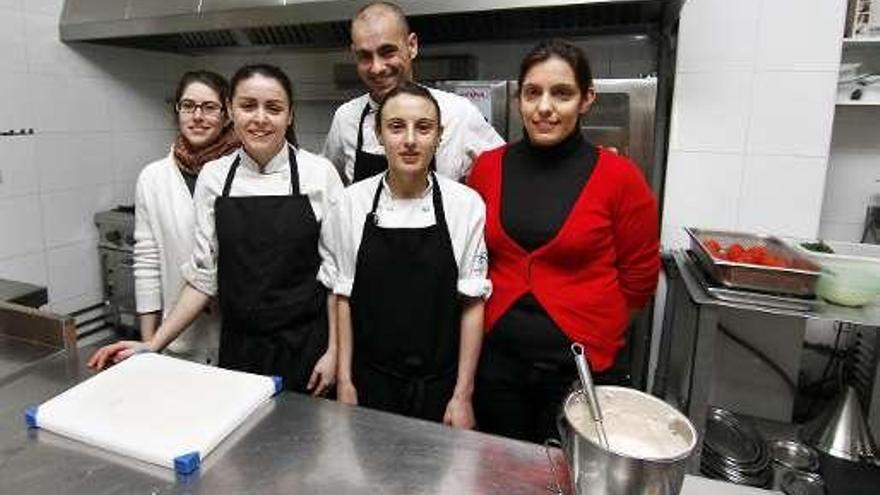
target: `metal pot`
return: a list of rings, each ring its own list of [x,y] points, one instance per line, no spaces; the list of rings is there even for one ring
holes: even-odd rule
[[[604,449],[598,442],[595,435],[591,435],[579,425],[576,408],[585,407],[585,398],[580,390],[570,393],[564,402],[557,423],[568,464],[574,493],[596,495],[674,495],[680,492],[688,459],[696,446],[697,434],[692,424],[683,414],[661,400],[637,390],[613,386],[600,386],[595,388],[603,408],[610,445],[609,450]],[[646,422],[660,420],[668,430],[670,442],[674,441],[682,446],[673,454],[650,457],[622,451],[620,441],[615,448],[615,432],[608,428],[618,406],[626,408],[626,414],[637,414],[644,417]]]

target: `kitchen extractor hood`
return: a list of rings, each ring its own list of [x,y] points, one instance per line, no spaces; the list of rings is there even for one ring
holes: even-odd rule
[[[60,22],[60,37],[65,42],[82,41],[164,51],[191,53],[234,47],[271,47],[314,48],[343,47],[349,44],[349,19],[364,2],[354,0],[66,0]],[[683,0],[399,0],[398,4],[407,12],[412,27],[426,43],[459,42],[477,40],[534,39],[539,37],[656,32],[661,24],[677,17]]]

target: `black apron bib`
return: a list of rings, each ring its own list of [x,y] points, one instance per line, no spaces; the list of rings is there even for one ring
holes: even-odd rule
[[[307,196],[300,194],[298,170],[294,151],[288,147],[292,193],[288,196],[263,196],[229,197],[229,192],[241,158],[236,158],[227,176],[222,195],[215,200],[215,221],[218,240],[218,293],[222,319],[219,365],[225,368],[283,377],[285,390],[304,391],[314,365],[326,350],[328,329],[325,288],[315,279],[320,263],[318,244],[320,228]]]
[[[355,278],[350,301],[354,339],[353,380],[358,391],[358,402],[365,406],[429,420],[441,421],[455,386],[459,352],[461,305],[457,292],[458,272],[443,208],[438,181],[433,177],[433,203],[435,215],[435,225],[423,228],[383,228],[378,226],[376,211],[382,186],[381,180],[375,194],[371,211],[365,220],[363,234],[357,257]]]
[[[364,179],[385,171],[388,165],[386,157],[382,155],[367,153],[362,150],[363,142],[363,124],[370,110],[369,101],[365,106],[359,121],[353,177],[353,182],[357,182]]]

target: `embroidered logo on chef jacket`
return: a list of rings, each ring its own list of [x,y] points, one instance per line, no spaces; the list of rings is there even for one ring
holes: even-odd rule
[[[471,268],[471,275],[476,276],[482,276],[486,273],[487,269],[488,259],[488,252],[484,249],[474,254],[472,263]]]

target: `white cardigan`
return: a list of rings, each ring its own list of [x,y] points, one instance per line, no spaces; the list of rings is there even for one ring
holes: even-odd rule
[[[137,181],[135,204],[135,223],[134,270],[136,303],[138,313],[148,313],[162,310],[164,319],[174,306],[185,282],[181,274],[181,266],[189,260],[193,250],[195,217],[193,200],[184,180],[170,153],[166,158],[151,163],[142,170]],[[197,361],[216,363],[219,344],[220,321],[218,308],[212,302],[210,311],[199,316],[187,330],[167,347],[171,352]]]

